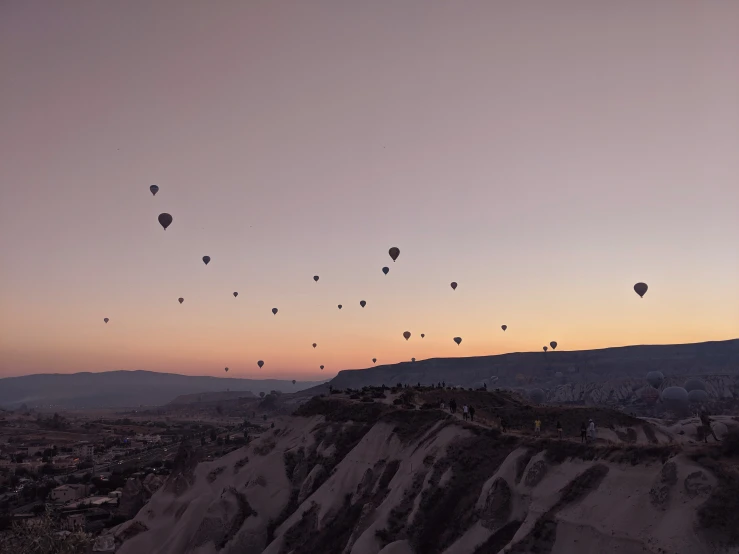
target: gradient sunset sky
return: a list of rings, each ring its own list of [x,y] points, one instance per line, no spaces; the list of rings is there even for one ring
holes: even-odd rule
[[[207,375],[238,377],[330,378],[340,370],[415,359],[538,350],[554,339],[563,350],[650,343],[674,343],[737,338],[739,330],[739,3],[720,0],[494,2],[490,1],[324,1],[278,2],[128,1],[63,1],[0,3],[0,377],[36,373],[139,369]],[[175,221],[165,233],[156,221],[159,212],[171,212]],[[651,287],[642,300],[631,289],[638,280]],[[395,264],[386,253],[392,245],[402,250]]]

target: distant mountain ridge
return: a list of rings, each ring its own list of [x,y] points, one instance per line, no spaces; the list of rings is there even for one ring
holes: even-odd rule
[[[234,391],[250,392],[257,395],[261,392],[267,393],[275,389],[286,393],[309,388],[321,383],[320,381],[298,382],[294,385],[288,380],[269,379],[265,380],[185,375],[136,370],[138,371],[117,371],[94,373],[87,372],[70,374],[38,374],[0,379],[0,408],[13,409],[25,404],[30,408],[48,409],[107,408],[150,406],[159,406],[170,402],[179,396],[200,393]]]
[[[539,386],[567,383],[589,383],[615,379],[635,378],[643,379],[648,371],[660,370],[666,375],[739,374],[739,339],[671,345],[640,345],[576,351],[525,352],[462,358],[438,358],[358,369],[341,371],[330,383],[336,388],[405,384],[444,382],[448,385],[470,387],[485,384],[495,387],[517,387],[535,383]]]

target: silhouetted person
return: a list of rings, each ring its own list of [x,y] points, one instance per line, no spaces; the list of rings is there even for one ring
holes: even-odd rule
[[[465,403],[465,405],[463,405],[463,420],[465,420],[465,422],[468,418],[468,407]]]
[[[560,439],[564,438],[563,437],[563,430],[562,425],[560,421],[557,421],[557,422],[556,426],[559,438]]]
[[[586,442],[586,435],[587,431],[585,422],[584,421],[581,425],[581,443],[584,442]]]
[[[451,399],[449,404],[450,412],[453,414],[457,413],[456,412],[456,401],[453,399]]]
[[[709,432],[717,442],[720,441],[713,430],[711,424],[711,420],[707,411],[704,410],[700,415],[700,419],[703,426],[703,430],[704,442],[707,443],[707,439]]]
[[[501,431],[504,433],[507,432],[507,423],[505,419],[506,418],[501,417],[500,422]]]
[[[473,406],[470,406],[468,412],[469,410],[469,413],[470,421],[474,421],[474,418],[475,410]]]
[[[541,420],[537,417],[535,420],[534,424],[535,428],[535,435],[539,436],[540,435],[541,427]]]

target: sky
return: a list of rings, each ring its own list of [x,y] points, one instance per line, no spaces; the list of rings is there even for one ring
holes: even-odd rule
[[[0,377],[36,373],[135,369],[205,375],[236,377],[329,378],[341,370],[416,359],[536,351],[555,339],[563,350],[739,338],[739,3],[721,0],[457,2],[431,0],[344,2],[56,1],[0,3]],[[156,221],[161,211],[175,220],[165,232]],[[650,285],[643,300],[631,288],[640,280]],[[401,249],[396,263],[387,254],[392,245]]]

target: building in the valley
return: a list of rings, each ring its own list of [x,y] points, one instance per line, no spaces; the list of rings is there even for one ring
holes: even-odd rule
[[[85,497],[87,493],[87,488],[85,485],[77,484],[66,484],[55,488],[51,491],[49,496],[53,503],[64,503]]]
[[[73,451],[74,456],[76,456],[81,459],[89,459],[93,457],[94,453],[94,445],[90,443],[86,442],[81,442],[74,446]]]

